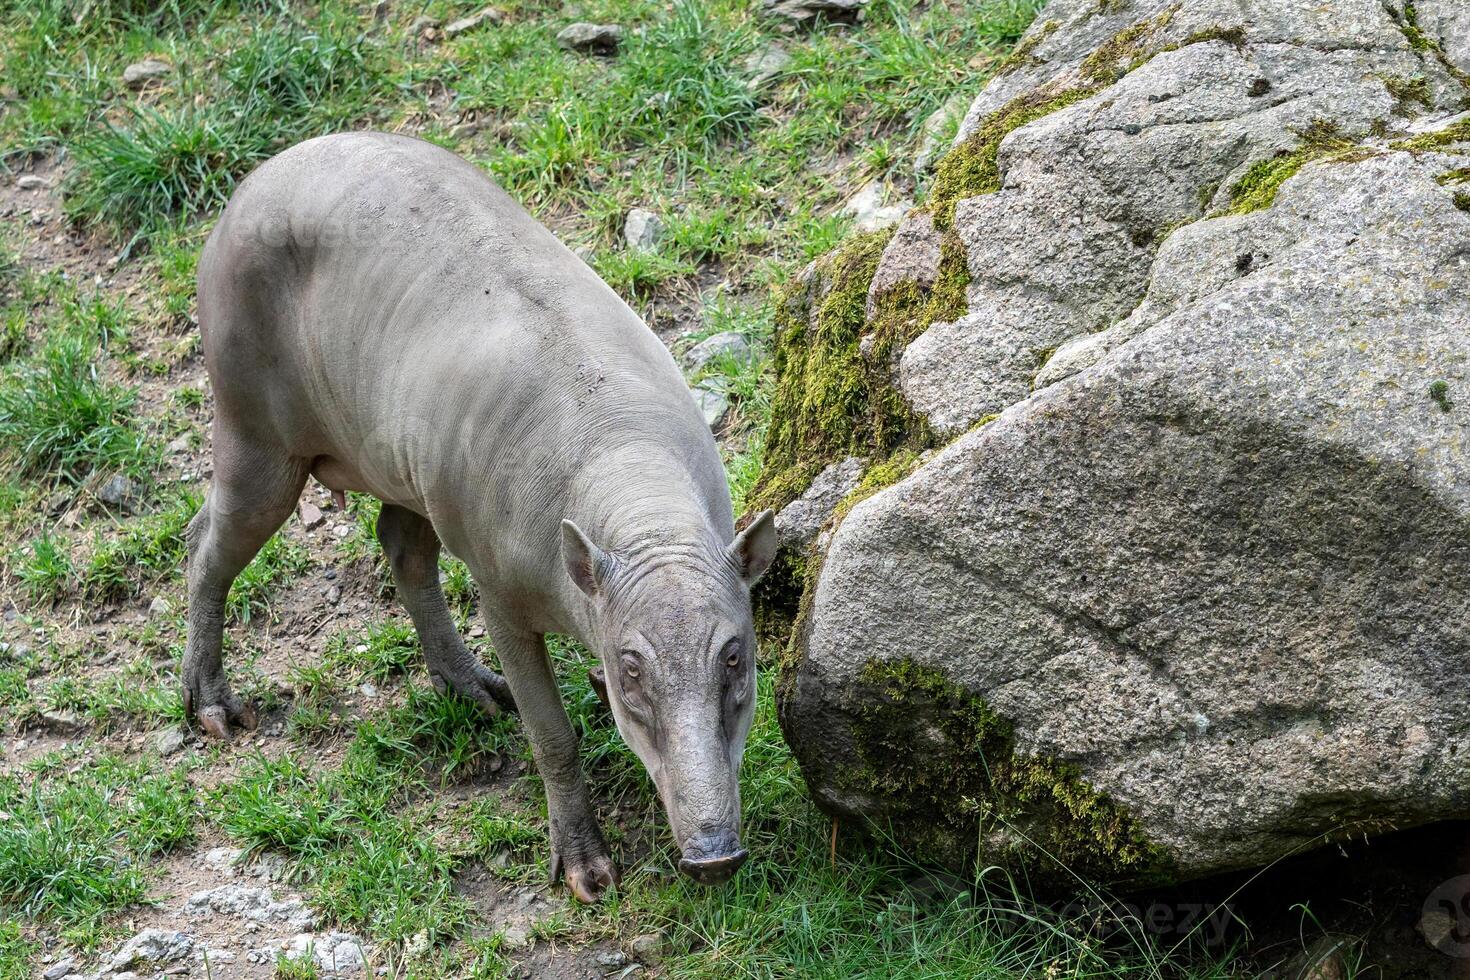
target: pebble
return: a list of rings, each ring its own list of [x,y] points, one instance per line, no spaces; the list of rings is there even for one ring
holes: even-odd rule
[[[649,933],[635,937],[630,944],[630,949],[639,960],[646,962],[652,962],[656,960],[662,945],[662,937],[657,933]]]
[[[148,609],[148,613],[150,617],[165,617],[171,614],[172,610],[172,606],[166,598],[162,596],[155,596],[151,602]]]
[[[340,539],[344,539],[352,533],[353,529],[351,524],[342,523],[337,525],[333,528],[333,534]]]
[[[329,604],[337,604],[341,599],[341,588],[335,584],[330,586],[326,593],[326,599]]]
[[[747,87],[753,90],[762,89],[778,78],[793,59],[784,47],[773,43],[767,47],[750,55],[743,64],[747,75]]]
[[[161,756],[167,757],[181,751],[186,741],[186,734],[177,728],[169,728],[158,734],[154,741],[155,748]]]
[[[749,362],[753,355],[752,348],[744,335],[737,331],[723,331],[700,341],[683,354],[683,361],[690,372],[697,371],[716,359],[725,357]]]
[[[625,243],[631,248],[646,251],[655,248],[662,235],[663,227],[662,221],[654,212],[641,208],[634,208],[629,211],[625,221],[624,230]]]
[[[299,510],[299,515],[303,526],[309,529],[314,529],[320,526],[325,520],[324,514],[320,507],[308,501],[302,501]]]
[[[193,937],[183,932],[149,928],[141,931],[131,939],[111,958],[108,968],[114,971],[123,970],[142,963],[157,964],[171,963],[189,955],[194,945]],[[120,975],[113,980],[120,980]]]
[[[624,32],[618,24],[595,24],[584,22],[577,22],[566,27],[555,36],[558,44],[569,50],[609,54],[615,53],[621,42]]]
[[[692,389],[695,402],[708,426],[713,430],[718,429],[730,408],[730,402],[721,392],[708,388],[702,384]]]
[[[370,698],[376,698],[379,693],[378,688],[370,682],[364,682],[359,689],[360,693],[365,697]]]
[[[110,505],[121,506],[127,509],[137,490],[136,483],[124,476],[119,474],[111,477],[98,492],[98,499]]]
[[[503,14],[496,9],[487,7],[472,15],[449,23],[444,29],[445,36],[452,38],[476,29],[490,23],[497,23],[503,20]]]
[[[136,89],[145,86],[151,81],[164,77],[172,71],[172,65],[158,59],[150,58],[127,66],[123,73],[122,80],[127,87]]]
[[[598,953],[595,958],[598,965],[606,969],[618,969],[627,964],[627,957],[621,950],[607,950]]]
[[[51,185],[50,181],[45,178],[38,175],[30,174],[26,174],[17,178],[16,183],[17,188],[24,191],[34,191],[48,189]]]
[[[71,972],[75,962],[72,958],[68,957],[59,961],[53,965],[42,974],[44,980],[59,980]]]

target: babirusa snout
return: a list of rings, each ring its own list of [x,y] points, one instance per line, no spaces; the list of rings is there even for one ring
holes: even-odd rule
[[[679,870],[704,885],[720,884],[732,877],[749,856],[740,843],[740,801],[737,774],[738,758],[715,725],[689,723],[666,745],[660,788],[676,843],[682,848]]]
[[[708,885],[720,884],[730,879],[748,858],[748,851],[741,847],[738,835],[734,829],[723,828],[713,832],[696,835],[683,844],[683,855],[679,863],[679,870],[701,884]]]

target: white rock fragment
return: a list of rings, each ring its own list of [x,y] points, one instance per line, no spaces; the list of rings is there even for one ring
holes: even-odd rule
[[[173,70],[172,65],[159,59],[149,58],[139,62],[128,65],[125,69],[122,76],[123,83],[129,88],[136,89],[144,87],[151,81],[165,77]]]
[[[160,965],[174,962],[188,956],[194,945],[194,939],[189,935],[181,932],[152,928],[148,928],[135,935],[110,959],[108,969],[115,971],[121,971],[137,965]]]
[[[646,251],[654,249],[662,235],[664,225],[658,215],[651,211],[641,208],[632,208],[626,218],[624,228],[624,239],[629,248]]]

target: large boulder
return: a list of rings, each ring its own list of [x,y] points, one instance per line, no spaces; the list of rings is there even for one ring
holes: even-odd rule
[[[923,856],[962,865],[976,857],[1120,882],[1177,880],[1264,863],[1335,838],[1470,815],[1470,256],[1470,118],[1466,77],[1426,16],[1372,0],[1099,5],[1093,0],[1053,0],[1006,71],[978,99],[937,174],[934,197],[874,253],[870,241],[808,269],[777,342],[778,365],[837,364],[846,343],[867,361],[857,417],[912,418],[908,432],[867,447],[837,438],[782,442],[783,415],[819,420],[832,414],[779,395],[768,501],[820,471],[813,450],[871,457],[873,466],[804,559],[807,587],[781,688],[781,721],[816,799],[834,813],[888,827]],[[850,295],[852,269],[867,273],[871,293],[836,332],[824,294]],[[963,300],[953,300],[954,255],[963,255]]]

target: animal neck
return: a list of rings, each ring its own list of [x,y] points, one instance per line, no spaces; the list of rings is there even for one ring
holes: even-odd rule
[[[569,515],[600,548],[621,555],[633,555],[653,549],[675,548],[716,549],[723,547],[717,517],[710,510],[721,502],[711,501],[689,469],[672,458],[649,453],[646,449],[629,454],[610,453],[600,456],[597,465],[587,467],[582,479],[588,483],[583,492],[572,495],[580,503],[575,513]]]

